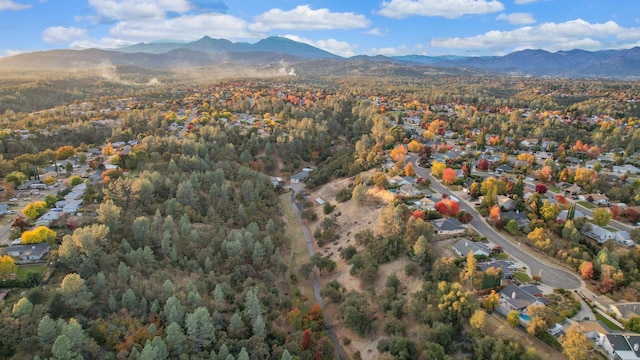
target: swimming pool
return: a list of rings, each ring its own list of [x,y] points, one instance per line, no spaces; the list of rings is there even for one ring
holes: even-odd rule
[[[519,315],[521,319],[525,322],[529,322],[531,320],[530,316],[526,315],[527,314],[520,313]]]

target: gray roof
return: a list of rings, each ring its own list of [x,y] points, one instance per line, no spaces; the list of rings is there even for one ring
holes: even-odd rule
[[[475,255],[483,253],[487,255],[487,256],[491,254],[489,247],[482,243],[472,241],[468,239],[462,239],[454,243],[452,247],[460,256],[465,257],[469,254],[469,252],[473,251]]]
[[[300,172],[292,176],[291,175],[291,179],[299,180],[303,180],[307,178],[309,174],[309,172],[303,171]]]
[[[37,256],[41,257],[49,251],[49,248],[46,243],[37,243],[39,244],[18,245],[10,246],[6,248],[6,252],[18,252],[22,257],[29,256]]]
[[[606,335],[606,336],[614,351],[631,351],[631,347],[627,341],[627,340],[624,335],[612,334],[611,334]]]
[[[455,231],[466,230],[462,225],[457,219],[453,218],[439,218],[441,219],[436,219],[431,222],[434,228],[438,231]]]
[[[534,285],[528,285],[519,287],[513,284],[509,284],[501,291],[501,295],[505,301],[518,310],[526,308],[530,305],[537,301],[543,304],[548,304],[547,299],[543,296],[541,291]]]
[[[8,205],[4,204],[0,204],[0,215],[5,214],[8,210]]]

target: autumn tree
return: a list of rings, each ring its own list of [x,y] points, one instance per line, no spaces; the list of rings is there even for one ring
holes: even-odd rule
[[[501,212],[500,207],[496,205],[495,205],[491,207],[489,211],[489,217],[494,223],[500,220]]]
[[[52,245],[56,241],[57,233],[45,226],[39,226],[34,229],[23,232],[21,237],[22,241],[22,244],[35,244],[45,242]]]
[[[592,344],[591,343],[585,334],[579,323],[573,322],[567,330],[566,333],[559,337],[559,341],[563,348],[563,354],[570,360],[579,360],[586,359],[589,352],[592,348]]]
[[[57,290],[62,296],[65,301],[70,308],[75,309],[85,308],[88,306],[93,295],[87,287],[84,280],[76,273],[72,273],[65,276],[62,281],[60,286]]]
[[[439,299],[437,305],[445,321],[454,324],[454,326],[461,326],[461,320],[464,319],[469,318],[477,306],[475,296],[470,292],[464,290],[463,286],[459,283],[449,283],[442,280],[438,285],[438,293]]]
[[[541,251],[545,252],[550,250],[552,246],[551,241],[543,228],[536,228],[527,235],[527,237],[535,247]]]
[[[546,185],[542,184],[537,184],[535,187],[536,194],[537,193],[543,195],[548,191],[548,189]]]
[[[393,160],[397,162],[399,161],[404,162],[406,157],[407,152],[407,148],[406,147],[401,145],[395,148],[391,151],[389,155]]]
[[[612,215],[611,211],[607,208],[597,208],[592,211],[593,221],[596,225],[602,226],[606,226],[609,222],[611,219]]]
[[[38,218],[44,214],[47,210],[47,204],[43,201],[38,201],[27,204],[23,210],[22,209],[21,213],[32,221],[36,220]]]
[[[72,156],[76,154],[76,150],[72,146],[68,145],[64,146],[62,146],[57,149],[55,154],[57,160],[65,160]]]
[[[553,168],[552,170],[551,166],[543,166],[539,172],[539,180],[546,183],[547,182],[549,182],[553,173]]]
[[[510,326],[515,327],[519,325],[520,319],[520,312],[516,310],[511,310],[507,315],[507,322]]]
[[[469,323],[472,328],[473,329],[479,334],[483,333],[485,330],[488,323],[487,317],[487,313],[484,310],[480,309],[476,309],[469,320]]]
[[[446,164],[438,161],[434,161],[431,166],[431,175],[435,177],[436,178],[441,178],[446,167]]]
[[[490,166],[490,164],[489,162],[485,157],[478,162],[477,167],[478,170],[481,171],[485,172],[489,170]]]
[[[14,259],[7,255],[1,255],[0,258],[0,280],[5,280],[11,275],[16,273],[18,267],[15,263]]]
[[[595,172],[591,170],[586,168],[578,167],[575,171],[574,180],[576,185],[578,185],[584,187],[584,186],[593,182],[595,178],[596,174]]]
[[[404,172],[406,176],[410,176],[410,177],[415,175],[415,171],[412,163],[408,162],[410,163],[407,163],[404,169]]]
[[[408,152],[417,153],[420,149],[421,144],[416,140],[411,140],[407,145]]]
[[[581,264],[579,269],[580,271],[581,276],[583,280],[588,280],[593,278],[594,274],[594,270],[593,263],[589,261],[583,261]]]
[[[556,322],[556,318],[554,313],[552,309],[544,305],[530,305],[527,309],[527,315],[531,318],[528,324],[526,329],[529,334],[533,335],[541,333],[549,329]]]
[[[453,184],[456,180],[457,179],[457,175],[456,171],[451,168],[445,168],[443,171],[442,175],[442,179],[445,184],[449,185]]]
[[[436,203],[435,207],[438,212],[444,216],[450,216],[454,217],[458,215],[460,208],[459,204],[455,201],[447,197],[443,199]]]

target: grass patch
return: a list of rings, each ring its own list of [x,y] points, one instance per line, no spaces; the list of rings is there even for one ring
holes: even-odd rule
[[[607,318],[600,314],[599,312],[595,311],[594,312],[597,320],[598,320],[605,324],[609,329],[614,330],[622,330],[621,328]]]
[[[508,260],[508,255],[505,253],[498,253],[493,255],[493,257],[497,260]]]
[[[45,272],[47,270],[47,266],[43,264],[36,264],[32,265],[19,265],[16,273],[16,277],[22,280],[26,279],[27,274],[30,272],[35,272],[41,275],[42,276]]]
[[[595,209],[596,207],[596,206],[588,202],[584,201],[578,201],[577,203],[582,206],[588,209]]]
[[[560,188],[553,186],[549,186],[548,189],[550,191],[557,194],[562,194],[563,192]]]
[[[513,277],[522,283],[527,283],[531,282],[532,279],[528,276],[528,274],[520,272],[515,272],[517,273],[514,273]]]
[[[458,185],[452,185],[448,186],[448,188],[450,191],[461,191],[462,189],[462,187]]]

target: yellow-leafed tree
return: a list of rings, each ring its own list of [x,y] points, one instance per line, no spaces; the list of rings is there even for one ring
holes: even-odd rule
[[[45,226],[39,226],[34,229],[24,232],[21,237],[22,241],[22,244],[35,244],[45,242],[51,244],[55,242],[57,235],[57,233]]]
[[[0,279],[5,280],[10,275],[16,273],[17,269],[17,265],[15,263],[14,259],[7,255],[3,255],[1,256],[0,257]]]

